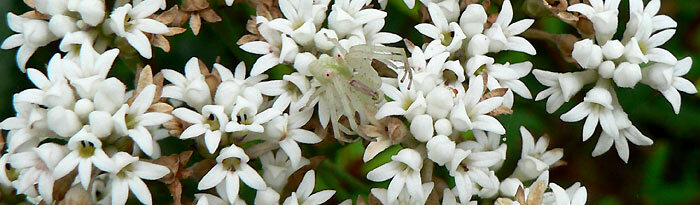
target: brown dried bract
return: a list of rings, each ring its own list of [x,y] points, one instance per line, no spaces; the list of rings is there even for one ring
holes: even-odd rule
[[[183,33],[186,29],[179,27],[168,27],[170,32],[163,34],[147,34],[150,42],[153,46],[160,48],[166,52],[170,51],[171,47],[169,42],[165,36],[171,36]],[[164,24],[169,25],[173,25],[175,21],[181,14],[180,8],[176,5],[168,10],[154,17],[154,19]]]
[[[202,23],[202,19],[207,22],[212,23],[221,21],[222,19],[211,7],[207,0],[183,0],[181,12],[179,18],[180,22],[176,22],[180,25],[184,25],[185,22],[189,20],[189,24],[191,29],[195,35],[198,35],[201,28]]]
[[[92,204],[92,198],[90,193],[84,189],[83,188],[83,187],[79,185],[75,185],[66,193],[64,198],[57,204],[62,205],[88,205]]]
[[[156,90],[153,101],[154,104],[160,101],[162,92],[163,84],[164,79],[160,73],[154,77],[152,73],[152,68],[148,65],[144,67],[138,67],[136,79],[137,79],[135,86],[134,95],[127,101],[130,105],[134,100],[141,92],[146,86],[153,84],[156,86]]]
[[[174,199],[174,204],[180,204],[181,202],[182,185],[179,179],[185,179],[190,177],[192,173],[190,170],[184,169],[193,153],[193,151],[186,151],[181,153],[161,157],[153,161],[153,163],[165,166],[170,170],[170,173],[158,180],[164,182],[168,187]]]
[[[33,19],[48,20],[50,19],[50,16],[43,14],[35,10],[33,10],[24,13],[20,15],[21,17]]]

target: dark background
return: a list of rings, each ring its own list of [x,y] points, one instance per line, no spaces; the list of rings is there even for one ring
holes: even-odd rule
[[[558,117],[583,99],[582,92],[552,115],[545,112],[545,101],[536,102],[517,97],[513,115],[498,117],[507,130],[508,158],[505,165],[498,174],[501,179],[511,174],[520,155],[520,138],[519,127],[524,124],[536,137],[547,133],[551,140],[549,148],[564,148],[564,159],[569,165],[550,169],[551,180],[565,188],[578,181],[587,187],[589,204],[700,204],[700,151],[697,147],[700,143],[700,95],[682,94],[681,114],[675,115],[670,105],[661,94],[645,85],[639,84],[633,89],[618,89],[618,98],[633,123],[644,134],[654,140],[653,146],[641,147],[630,144],[630,160],[625,164],[618,156],[614,147],[604,155],[595,158],[591,157],[600,129],[587,142],[581,142],[581,133],[583,122],[564,123]],[[223,65],[233,69],[239,61],[245,61],[250,69],[257,56],[246,53],[236,45],[236,41],[246,33],[245,22],[255,10],[241,2],[226,8],[216,1],[210,1],[224,21],[216,23],[203,23],[201,33],[195,37],[191,31],[170,38],[172,50],[168,54],[154,47],[154,57],[150,60],[142,59],[141,63],[150,65],[156,70],[168,68],[182,71],[185,62],[192,56],[198,57],[211,66],[219,55]],[[325,142],[315,146],[302,146],[306,157],[324,153],[328,156],[317,170],[317,189],[333,188],[339,191],[330,202],[338,202],[359,194],[367,195],[370,182],[364,178],[366,172],[386,161],[391,154],[399,151],[396,146],[369,163],[361,165],[362,146],[358,143],[343,147],[338,144]],[[676,36],[663,46],[679,59],[689,56],[696,62],[685,77],[698,85],[700,78],[700,69],[696,68],[700,59],[700,1],[663,0],[660,14],[669,15],[678,22]],[[13,116],[12,95],[33,86],[23,73],[16,66],[15,56],[17,49],[0,51],[0,119]],[[543,41],[531,40],[539,53],[535,57],[513,52],[502,52],[496,59],[500,62],[519,62],[527,60],[533,62],[535,69],[563,72],[577,70],[574,65],[563,63],[555,45]],[[419,45],[424,40],[412,26],[419,22],[417,9],[408,10],[401,0],[390,0],[385,29],[409,39]],[[14,34],[7,26],[6,12],[12,12],[18,15],[31,9],[19,1],[6,1],[0,2],[0,40]],[[575,33],[574,29],[554,17],[538,18],[533,27],[554,33]],[[48,60],[57,50],[58,41],[39,49],[32,57],[26,67],[44,70]],[[134,68],[119,58],[109,75],[118,77],[132,88]],[[169,200],[163,185],[157,182],[148,182],[155,200]],[[544,89],[531,74],[522,79],[534,95]],[[172,138],[162,142],[164,154],[177,152],[178,141]],[[628,18],[627,1],[623,1],[620,6],[620,35]],[[196,181],[185,181],[184,199],[190,199],[196,190]],[[514,0],[515,20],[526,18],[520,9],[523,1]],[[279,66],[269,72],[274,79],[288,69]],[[243,187],[241,195],[252,194],[249,189]],[[387,186],[386,182],[375,185]],[[129,202],[138,202],[132,197]],[[491,13],[499,11],[493,7]]]

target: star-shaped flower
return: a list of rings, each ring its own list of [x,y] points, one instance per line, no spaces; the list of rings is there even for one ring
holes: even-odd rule
[[[217,190],[219,190],[218,186],[221,186],[221,190],[225,192],[229,203],[234,203],[238,197],[240,182],[241,181],[252,188],[258,190],[264,190],[267,186],[256,170],[248,165],[249,157],[245,154],[244,150],[234,145],[230,146],[222,149],[219,155],[216,159],[217,163],[207,174],[203,176],[198,185],[198,190],[205,190],[217,186]]]

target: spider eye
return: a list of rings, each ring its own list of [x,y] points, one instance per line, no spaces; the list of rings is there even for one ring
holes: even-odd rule
[[[326,78],[330,78],[331,77],[331,73],[330,72],[326,72],[325,75]]]

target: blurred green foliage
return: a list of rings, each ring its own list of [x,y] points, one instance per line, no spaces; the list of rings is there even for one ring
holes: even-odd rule
[[[537,102],[516,97],[515,114],[498,117],[507,131],[505,138],[508,145],[507,160],[501,171],[497,173],[500,178],[508,176],[514,169],[520,154],[520,139],[519,126],[525,126],[535,137],[546,133],[550,138],[550,148],[564,147],[566,166],[554,168],[550,172],[551,180],[565,187],[579,180],[588,189],[589,204],[700,204],[700,151],[697,147],[700,143],[700,95],[682,95],[682,107],[680,115],[674,114],[669,103],[657,92],[641,84],[632,89],[618,89],[620,101],[632,121],[642,132],[655,141],[653,147],[630,146],[630,161],[626,163],[619,159],[614,148],[602,156],[595,158],[590,156],[598,137],[581,143],[582,123],[563,123],[558,117],[583,99],[580,94],[553,114],[546,113],[544,101]],[[255,10],[242,2],[228,8],[217,3],[215,8],[224,21],[217,23],[205,23],[199,35],[195,37],[191,31],[170,38],[172,49],[170,54],[154,47],[154,58],[140,62],[151,65],[155,71],[166,68],[182,71],[184,63],[191,57],[198,57],[210,66],[219,57],[221,64],[233,69],[238,62],[245,62],[249,69],[258,56],[243,52],[235,42],[246,33],[245,22]],[[331,188],[338,192],[329,203],[335,203],[361,194],[366,200],[371,186],[387,187],[388,182],[373,183],[364,178],[366,173],[388,161],[401,147],[393,146],[368,163],[362,163],[363,146],[360,142],[344,145],[327,141],[316,145],[302,145],[306,157],[326,155],[317,170],[316,190]],[[700,58],[700,4],[696,1],[670,0],[663,1],[660,13],[672,16],[678,23],[676,36],[663,46],[679,58],[689,56],[697,62],[685,77],[694,82],[700,82],[700,70],[697,65]],[[0,50],[0,99],[0,115],[2,119],[13,116],[12,94],[34,86],[17,67],[15,59],[16,50]],[[566,72],[577,68],[563,61],[555,45],[542,41],[532,40],[538,52],[537,57],[515,52],[502,52],[496,58],[498,62],[513,62],[532,61],[535,69]],[[401,35],[419,45],[426,40],[412,26],[420,21],[418,9],[409,9],[399,0],[390,0],[385,30]],[[574,29],[555,18],[545,17],[537,20],[533,27],[554,33],[575,33]],[[35,52],[27,66],[44,70],[48,59],[57,51],[57,41]],[[135,67],[118,58],[110,75],[118,77],[132,88]],[[192,141],[183,142],[174,138],[160,141],[165,155],[179,152],[194,145]],[[30,10],[20,1],[2,1],[0,5],[0,14],[11,12],[19,14]],[[166,186],[158,182],[148,182],[155,200],[161,202],[170,200]],[[184,180],[183,198],[191,200],[196,190],[196,180]],[[522,80],[534,94],[544,89],[530,74]],[[14,33],[7,27],[6,15],[0,15],[0,39],[4,39]],[[627,1],[623,1],[620,8],[620,34],[628,18]],[[279,66],[268,73],[273,79],[291,71],[289,66]],[[515,19],[529,18],[517,10],[523,1],[514,0],[513,4],[516,9]],[[253,191],[249,188],[242,186],[241,194],[248,200],[252,199]],[[435,174],[445,175],[446,170],[436,169]],[[189,163],[193,163],[201,159],[194,159]],[[252,165],[260,168],[260,163]],[[393,46],[404,46],[398,43]]]

